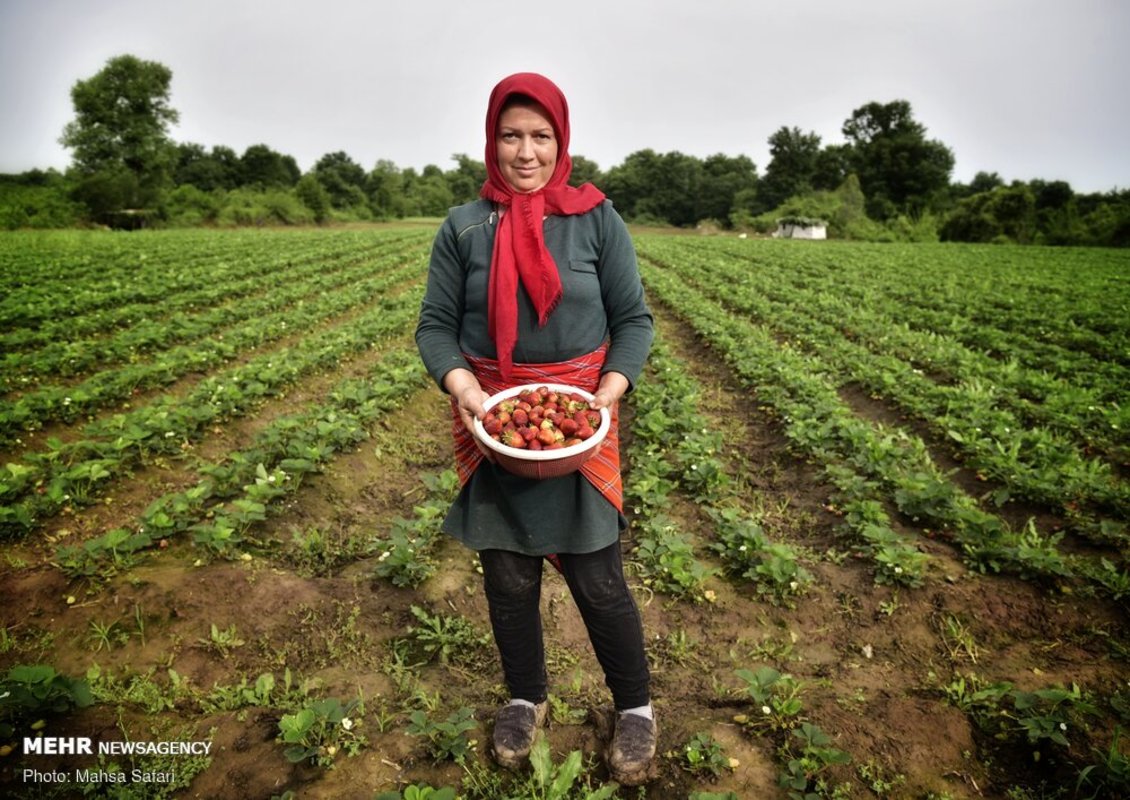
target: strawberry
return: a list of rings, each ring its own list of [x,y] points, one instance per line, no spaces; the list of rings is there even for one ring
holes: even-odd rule
[[[588,401],[576,393],[552,390],[543,385],[523,392],[498,404],[488,412],[482,424],[489,435],[510,447],[536,449],[554,449],[576,445],[593,436],[601,421],[600,413],[590,408]]]

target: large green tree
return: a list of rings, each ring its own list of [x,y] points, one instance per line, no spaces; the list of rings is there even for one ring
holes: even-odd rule
[[[367,198],[364,190],[367,177],[363,168],[342,150],[324,155],[315,165],[312,173],[327,193],[334,208],[343,209],[358,207],[368,207]]]
[[[859,177],[871,216],[882,220],[900,213],[917,213],[928,208],[935,199],[947,189],[954,164],[953,152],[941,142],[926,139],[926,128],[915,119],[909,101],[897,100],[886,104],[871,102],[855,110],[841,128],[851,150],[851,168]]]
[[[702,218],[699,206],[703,169],[700,159],[676,151],[660,154],[649,148],[630,154],[622,164],[609,170],[603,180],[605,193],[611,198],[622,215],[631,220],[646,222],[663,222],[678,226],[692,226]]]
[[[769,137],[770,159],[765,172],[758,185],[758,201],[763,211],[772,210],[791,197],[809,192],[814,188],[814,178],[819,162],[821,138],[815,133],[804,133],[798,128],[781,127]]]
[[[379,159],[366,178],[366,191],[373,214],[380,218],[405,216],[407,203],[404,192],[404,180],[400,168],[389,159]]]
[[[178,114],[170,105],[171,70],[160,63],[142,60],[132,55],[122,55],[110,59],[103,69],[89,79],[78,81],[70,91],[76,118],[65,126],[60,142],[73,151],[74,170],[79,180],[77,194],[98,218],[106,219],[125,209],[151,208],[159,201],[161,193],[169,183],[175,155],[168,128],[178,120]]]
[[[240,185],[263,189],[275,187],[293,187],[301,177],[301,172],[295,159],[291,156],[278,153],[265,144],[256,144],[248,147],[240,158]]]
[[[699,192],[698,211],[699,219],[715,220],[728,225],[732,214],[745,198],[753,196],[760,184],[755,163],[745,155],[733,157],[718,153],[708,157],[703,161]]]
[[[452,193],[452,203],[459,204],[470,202],[479,196],[479,192],[487,177],[485,162],[473,159],[465,154],[457,153],[452,155],[452,159],[456,162],[456,169],[447,171],[444,176]]]
[[[223,146],[214,146],[209,154],[201,144],[191,143],[181,143],[176,146],[176,164],[174,174],[174,181],[178,186],[190,184],[203,191],[210,192],[218,189],[231,190],[240,184],[240,161],[233,149]]]
[[[598,185],[601,178],[601,172],[598,164],[582,155],[571,155],[572,163],[572,170],[569,181],[570,186],[579,186],[585,183],[590,182]]]

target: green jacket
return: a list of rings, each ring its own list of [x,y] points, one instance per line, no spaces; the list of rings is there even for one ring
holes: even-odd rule
[[[551,363],[591,352],[607,338],[611,343],[604,370],[622,372],[633,386],[646,359],[653,336],[653,319],[646,305],[630,234],[609,200],[583,215],[546,217],[544,225],[545,243],[559,269],[563,290],[561,301],[543,328],[536,326],[536,313],[523,288],[519,290],[518,340],[513,356],[514,363]],[[435,238],[429,268],[428,283],[416,333],[419,350],[429,372],[439,385],[449,369],[468,366],[461,354],[495,358],[495,348],[487,332],[487,291],[490,263],[498,217],[491,202],[480,200],[452,209]]]
[[[562,279],[563,297],[544,327],[538,328],[532,304],[523,289],[519,289],[518,341],[513,355],[515,363],[552,363],[593,351],[607,339],[611,343],[603,371],[619,371],[634,385],[645,362],[653,337],[653,318],[646,305],[630,234],[609,200],[583,215],[546,217],[544,238]],[[539,481],[516,477],[486,460],[475,471],[446,516],[442,529],[475,550],[498,548],[533,555],[592,552],[613,544],[628,522],[580,473]],[[454,367],[470,368],[462,354],[494,359],[496,350],[487,332],[487,285],[498,215],[490,201],[480,200],[452,209],[436,236],[430,262],[427,287],[416,332],[417,345],[430,375],[442,389],[443,376]]]

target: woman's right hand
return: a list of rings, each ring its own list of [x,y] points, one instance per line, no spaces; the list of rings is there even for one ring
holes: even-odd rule
[[[457,368],[448,372],[443,381],[445,389],[455,401],[459,415],[467,430],[473,434],[473,421],[477,418],[481,420],[485,417],[486,411],[484,404],[489,395],[483,391],[475,375],[467,369]],[[493,454],[475,438],[478,448],[493,462]]]

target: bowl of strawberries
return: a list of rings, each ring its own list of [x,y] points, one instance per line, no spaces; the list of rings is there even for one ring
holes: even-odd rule
[[[611,427],[611,418],[608,409],[595,409],[590,406],[595,397],[589,392],[563,384],[540,383],[515,386],[492,395],[483,403],[487,411],[483,419],[474,421],[474,435],[507,471],[528,478],[541,479],[566,475],[577,470],[598,451]]]

